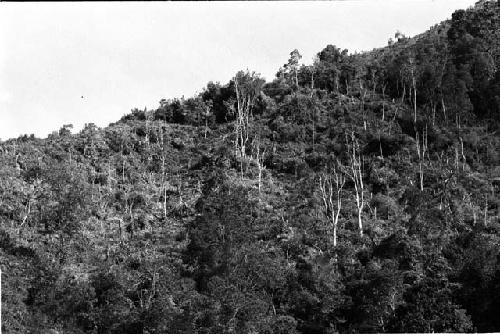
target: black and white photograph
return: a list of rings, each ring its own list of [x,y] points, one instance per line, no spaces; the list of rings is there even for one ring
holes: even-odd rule
[[[0,334],[343,334],[372,333],[500,333],[500,0],[332,0],[328,1],[220,1],[0,2]]]

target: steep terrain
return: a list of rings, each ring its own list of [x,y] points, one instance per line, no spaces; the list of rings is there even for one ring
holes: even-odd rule
[[[2,270],[3,329],[7,333],[274,333],[394,332],[500,332],[500,70],[500,1],[480,1],[474,8],[454,13],[452,18],[411,39],[399,34],[386,47],[355,55],[331,45],[320,52],[314,65],[299,66],[300,54],[296,49],[272,82],[265,83],[256,73],[240,72],[226,85],[210,82],[200,95],[187,99],[161,100],[157,110],[135,110],[102,130],[91,123],[74,135],[66,125],[43,140],[27,135],[0,143],[0,263]]]

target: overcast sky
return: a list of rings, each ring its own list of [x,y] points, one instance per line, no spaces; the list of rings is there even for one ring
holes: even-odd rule
[[[287,62],[290,51],[297,48],[303,56],[303,63],[310,64],[314,56],[329,43],[353,52],[368,50],[385,45],[398,29],[407,36],[413,36],[450,17],[454,10],[470,7],[475,1],[465,0],[345,0],[324,2],[317,1],[303,2],[206,2],[74,3],[0,3],[0,138],[4,140],[25,133],[42,137],[70,122],[78,132],[85,123],[94,123],[101,127],[117,120],[133,108],[156,108],[161,98],[188,97],[202,90],[208,81],[227,82],[238,70],[247,68],[260,73],[268,80],[272,80],[279,67]]]

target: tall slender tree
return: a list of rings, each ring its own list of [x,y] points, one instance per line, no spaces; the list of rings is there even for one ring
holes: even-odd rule
[[[364,191],[365,193],[363,178],[363,173],[362,169],[363,159],[360,152],[360,146],[358,141],[353,131],[346,139],[349,155],[349,176],[354,183],[355,191],[355,197],[357,209],[357,216],[359,232],[362,237],[363,233],[363,229],[362,214],[366,203],[365,202]]]
[[[342,169],[334,166],[331,174],[322,174],[319,178],[319,187],[321,196],[323,203],[323,208],[324,214],[330,221],[333,232],[333,247],[337,246],[337,232],[340,213],[342,206],[342,193],[346,180]]]

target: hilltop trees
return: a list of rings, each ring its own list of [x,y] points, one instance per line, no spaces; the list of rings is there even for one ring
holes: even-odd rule
[[[233,119],[231,115],[230,108],[227,103],[230,99],[235,97],[234,83],[231,82],[227,85],[222,85],[218,83],[209,82],[206,87],[200,95],[202,99],[205,103],[211,103],[212,105],[211,111],[215,117],[215,122],[221,124]]]
[[[283,68],[284,73],[288,76],[289,79],[297,89],[299,86],[298,74],[299,70],[299,62],[302,57],[302,56],[297,49],[295,49],[290,53],[290,57],[287,64],[284,65]]]
[[[345,49],[341,51],[340,49],[332,45],[329,45],[318,54],[318,58],[315,66],[318,72],[315,82],[318,88],[339,92],[342,85],[346,94],[348,94],[349,83],[352,76],[351,69],[347,60],[348,58],[348,51]]]

